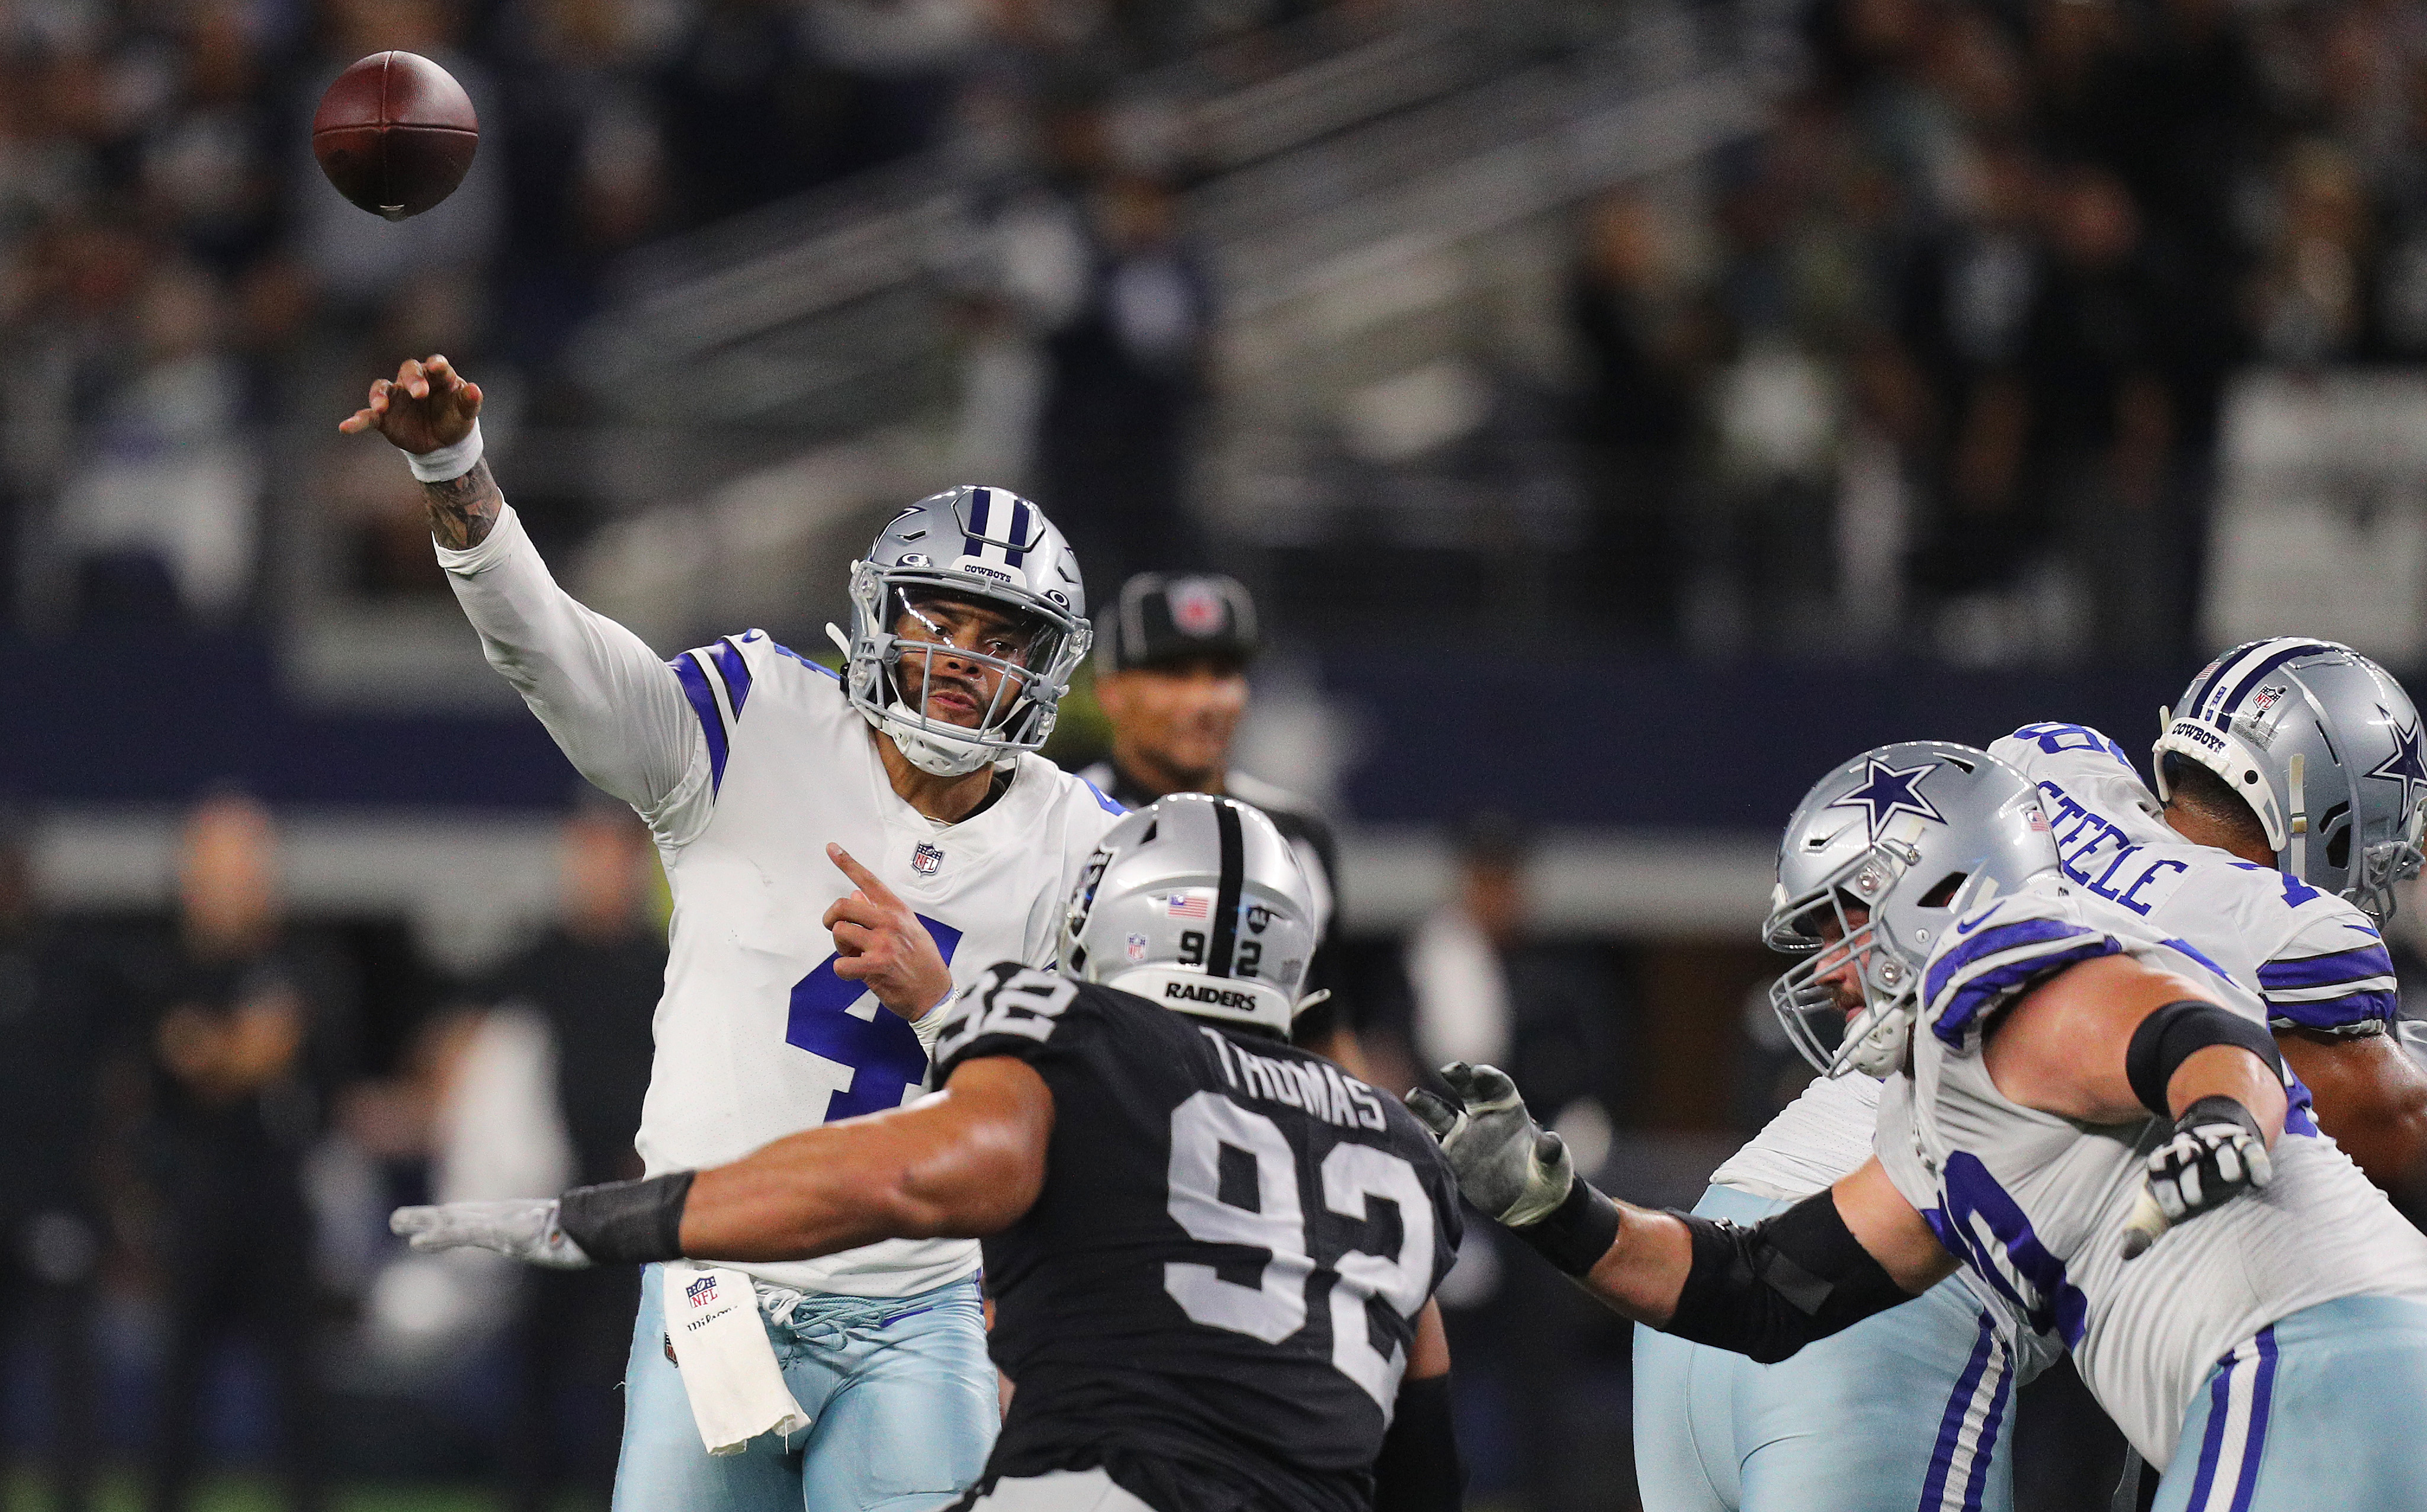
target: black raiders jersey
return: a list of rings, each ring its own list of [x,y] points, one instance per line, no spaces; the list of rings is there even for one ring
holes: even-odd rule
[[[1461,1227],[1456,1185],[1433,1140],[1397,1100],[1276,1039],[1170,1011],[1145,998],[1002,963],[953,1002],[935,1054],[938,1085],[971,1058],[1016,1055],[1042,1075],[1055,1100],[1048,1169],[1037,1201],[1017,1224],[983,1243],[986,1281],[997,1307],[989,1350],[1016,1390],[984,1481],[1097,1467],[1160,1512],[1224,1512],[1250,1506],[1294,1512],[1367,1512],[1372,1475],[1422,1307],[1453,1261]]]

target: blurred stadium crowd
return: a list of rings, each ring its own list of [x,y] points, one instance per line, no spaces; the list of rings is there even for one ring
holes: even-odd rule
[[[1281,572],[1229,530],[1205,453],[1236,390],[1221,364],[1225,289],[1194,239],[1191,151],[1114,103],[1129,79],[1306,28],[1384,29],[1437,8],[1404,0],[16,0],[0,22],[0,602],[19,632],[262,633],[305,570],[274,501],[297,490],[349,528],[331,572],[362,594],[444,600],[416,496],[383,447],[330,450],[320,433],[403,353],[444,350],[484,384],[497,429],[609,425],[576,341],[632,252],[937,149],[977,168],[982,251],[934,281],[967,345],[958,430],[1067,525],[1100,598],[1132,569],[1221,565],[1257,582],[1279,626],[1344,628],[1324,598],[1372,592],[1367,515],[1316,574]],[[1488,391],[1375,465],[1387,481],[1421,465],[1556,500],[1532,545],[1562,565],[1533,582],[1593,634],[1707,653],[1831,648],[1974,665],[2125,661],[2174,673],[2207,652],[2196,630],[2230,382],[2254,364],[2298,371],[2427,360],[2427,5],[2200,0],[1819,0],[1762,71],[1759,122],[1713,152],[1561,210],[1548,275],[1556,350],[1520,361],[1486,328],[1466,337]],[[394,919],[279,919],[275,824],[247,799],[222,793],[189,813],[174,918],[47,918],[13,833],[0,843],[0,1314],[11,1330],[8,1445],[50,1455],[66,1506],[81,1506],[103,1459],[149,1465],[150,1505],[170,1512],[213,1455],[269,1464],[308,1507],[333,1476],[494,1474],[527,1507],[565,1489],[604,1500],[630,1276],[511,1278],[472,1266],[397,1261],[379,1223],[390,1202],[514,1193],[626,1174],[663,947],[654,871],[628,817],[583,807],[565,823],[561,921],[507,960],[454,974]],[[1639,951],[1530,925],[1522,835],[1487,821],[1468,830],[1451,900],[1406,935],[1348,941],[1346,995],[1384,1065],[1501,1059],[1584,1149],[1685,1126],[1663,1200],[1690,1200],[1712,1159],[1793,1093],[1800,1065],[1737,1011],[1764,967],[1750,949]],[[1485,1245],[1451,1288],[1481,1493],[1540,1510],[1630,1505],[1622,1328]],[[485,126],[480,164],[446,206],[399,227],[361,215],[319,182],[304,138],[316,93],[350,59],[387,46],[427,53],[466,83]],[[504,481],[552,558],[595,531],[610,507],[590,493]],[[1648,1000],[1716,1005],[1702,1037],[1661,1043],[1662,1065],[1714,1061],[1693,1084],[1647,1084],[1638,1042]],[[2025,1418],[2025,1493],[2068,1506],[2088,1471]],[[1621,8],[1544,3],[1525,48],[1551,57]],[[1685,19],[1724,32],[1739,15],[1715,6]]]

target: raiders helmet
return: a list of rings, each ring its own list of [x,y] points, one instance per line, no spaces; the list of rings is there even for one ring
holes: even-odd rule
[[[1051,733],[1071,675],[1086,656],[1092,638],[1079,566],[1063,537],[1034,504],[1002,488],[965,484],[921,500],[894,516],[851,573],[852,628],[848,637],[831,625],[827,630],[848,658],[843,680],[849,701],[916,766],[936,775],[957,776],[1042,747]],[[976,600],[1009,610],[1028,639],[1025,650],[1009,656],[947,649],[936,639],[900,633],[904,625],[923,623],[922,606],[936,598]],[[941,656],[1003,675],[994,699],[975,726],[958,724],[928,712],[924,675],[916,704],[905,695],[899,669],[904,660]]]
[[[2022,772],[1979,750],[1952,742],[1927,740],[1886,745],[1858,756],[1823,777],[1799,804],[1784,831],[1765,941],[1773,951],[1805,955],[1771,986],[1771,1005],[1799,1050],[1826,1076],[1851,1070],[1884,1077],[1903,1065],[1926,960],[1958,915],[2058,868],[2059,859],[2035,786]],[[1850,955],[1856,966],[1865,1006],[1847,1021],[1823,979],[1840,972]]]
[[[1294,850],[1262,812],[1227,797],[1181,792],[1118,820],[1092,856],[1070,901],[1062,936],[1059,965],[1065,975],[1134,993],[1178,1011],[1287,1034],[1295,1014],[1312,1000],[1300,995],[1317,936],[1312,893]]]
[[[2175,762],[2193,761],[2221,778],[2256,814],[2280,870],[2353,902],[2381,922],[2394,912],[2394,884],[2419,873],[2423,807],[2427,807],[2427,759],[2422,759],[2419,714],[2398,682],[2371,659],[2337,642],[2278,637],[2244,644],[2218,658],[2193,679],[2173,709],[2161,711],[2161,734],[2152,756],[2156,788],[2169,798]]]

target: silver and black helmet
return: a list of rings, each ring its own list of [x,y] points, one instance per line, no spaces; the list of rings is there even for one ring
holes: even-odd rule
[[[1216,1020],[1253,1025],[1285,1036],[1296,1013],[1309,1004],[1302,988],[1318,936],[1314,895],[1294,850],[1263,813],[1226,796],[1172,794],[1115,822],[1089,861],[1071,898],[1061,939],[1060,967],[1065,975],[1138,994],[1171,1009]]]

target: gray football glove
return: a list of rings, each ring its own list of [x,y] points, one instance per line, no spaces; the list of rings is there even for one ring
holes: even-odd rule
[[[2148,1189],[2171,1223],[2220,1207],[2243,1192],[2263,1189],[2272,1181],[2272,1160],[2256,1118],[2236,1099],[2220,1096],[2199,1098],[2175,1124],[2173,1135],[2147,1157]]]
[[[407,1237],[414,1251],[433,1252],[464,1247],[487,1249],[517,1260],[550,1269],[570,1270],[589,1268],[593,1261],[562,1228],[558,1198],[468,1201],[398,1209],[390,1215],[391,1231]]]
[[[1439,1139],[1464,1196],[1479,1210],[1512,1227],[1538,1223],[1566,1201],[1575,1179],[1572,1161],[1559,1135],[1542,1129],[1530,1115],[1511,1078],[1494,1066],[1451,1063],[1439,1073],[1463,1104],[1457,1107],[1422,1087],[1409,1093],[1407,1106]]]

